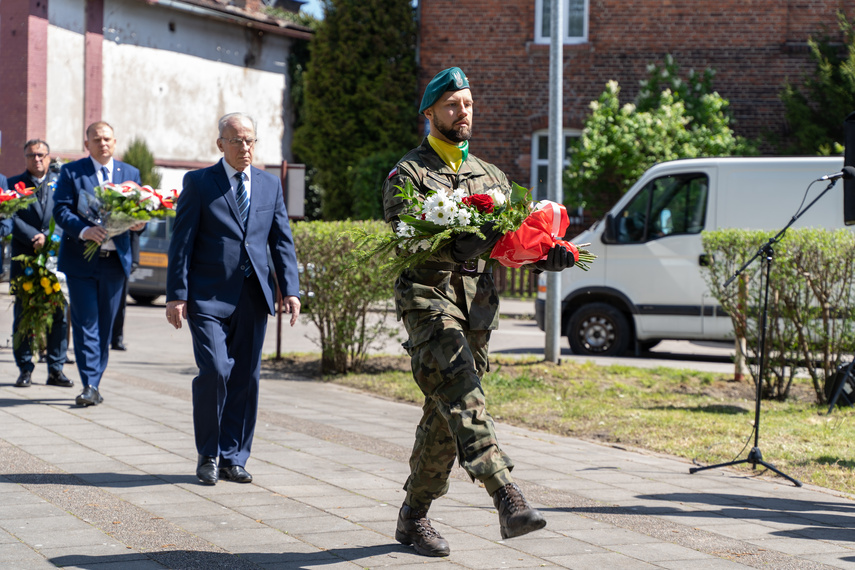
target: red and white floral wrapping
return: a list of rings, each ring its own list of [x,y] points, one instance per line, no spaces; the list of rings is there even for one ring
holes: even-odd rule
[[[550,249],[557,244],[563,246],[572,253],[577,263],[579,259],[578,249],[571,243],[560,238],[567,230],[569,226],[569,219],[564,205],[547,200],[543,200],[536,205],[534,211],[528,216],[517,230],[504,234],[495,245],[490,256],[506,267],[516,268],[545,259]]]

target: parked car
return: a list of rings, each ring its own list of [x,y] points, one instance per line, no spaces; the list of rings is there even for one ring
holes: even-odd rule
[[[140,236],[140,258],[139,265],[129,278],[129,296],[139,304],[149,305],[159,297],[166,294],[166,279],[168,260],[168,249],[172,231],[173,218],[167,218],[162,220],[153,220],[147,223],[146,227]]]
[[[824,175],[841,171],[843,157],[745,157],[676,160],[652,166],[600,221],[571,241],[591,244],[588,249],[597,256],[587,273],[573,268],[561,274],[561,328],[575,354],[614,356],[630,350],[645,351],[663,339],[723,341],[733,339],[732,321],[706,287],[701,268],[710,261],[702,246],[701,231],[729,228],[776,231],[789,223],[801,204],[808,204],[828,183],[814,184],[806,201],[802,202],[809,185]],[[793,227],[844,228],[842,182],[823,197]],[[545,326],[546,277],[541,274],[534,314],[541,329]]]

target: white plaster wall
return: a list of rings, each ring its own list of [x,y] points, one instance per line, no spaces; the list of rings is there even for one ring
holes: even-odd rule
[[[102,118],[114,126],[118,143],[116,152],[120,156],[134,137],[144,138],[157,159],[213,162],[221,156],[216,147],[218,117],[238,110],[253,115],[257,121],[259,143],[254,153],[257,164],[279,164],[283,159],[290,160],[291,129],[286,64],[292,40],[245,27],[237,23],[220,22],[201,15],[152,5],[139,0],[106,0],[104,9],[103,78]],[[85,0],[51,0],[49,4],[48,61],[48,141],[56,151],[81,152],[85,126],[83,122]]]
[[[155,49],[105,43],[104,60],[104,87],[103,118],[114,126],[118,142],[118,154],[133,137],[144,138],[156,157],[174,159],[212,162],[222,156],[216,146],[218,118],[227,113],[241,111],[253,115],[257,121],[259,142],[255,151],[255,160],[260,163],[277,164],[282,160],[282,140],[284,133],[282,117],[282,100],[285,89],[285,76],[252,70],[182,54],[169,53],[169,66],[163,64],[164,52]]]
[[[290,126],[284,123],[287,102],[286,63],[290,40],[267,34],[261,36],[254,30],[132,0],[108,0],[105,7],[105,38],[103,56],[103,118],[115,126],[119,154],[134,137],[143,137],[157,158],[213,162],[221,156],[216,146],[218,117],[238,110],[253,115],[257,122],[259,143],[255,151],[255,163],[277,164],[289,156],[282,141],[290,141]],[[245,65],[246,54],[251,51],[255,58],[250,66]]]
[[[84,118],[84,39],[85,5],[84,0],[51,0],[48,5],[47,66],[47,119],[45,136],[53,151],[77,152],[83,148]]]

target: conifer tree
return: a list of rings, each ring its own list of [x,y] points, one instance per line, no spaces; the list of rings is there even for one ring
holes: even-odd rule
[[[321,189],[323,217],[328,220],[351,217],[355,200],[348,170],[368,156],[394,150],[402,154],[417,144],[417,68],[415,60],[416,32],[415,12],[409,0],[325,0],[323,18],[311,43],[311,57],[304,75],[304,123],[296,130],[293,142],[293,153],[315,170],[314,181]]]

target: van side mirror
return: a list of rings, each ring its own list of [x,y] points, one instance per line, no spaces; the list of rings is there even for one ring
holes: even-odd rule
[[[603,233],[601,237],[601,241],[606,244],[612,244],[617,243],[616,235],[615,222],[615,218],[611,213],[607,213],[604,222],[604,226]]]

